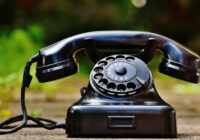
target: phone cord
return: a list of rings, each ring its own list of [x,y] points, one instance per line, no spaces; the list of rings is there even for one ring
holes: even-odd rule
[[[22,84],[21,91],[21,95],[20,102],[22,114],[11,117],[8,119],[0,123],[0,135],[12,133],[16,132],[21,129],[25,127],[41,127],[50,130],[59,128],[64,129],[66,129],[66,123],[59,123],[55,121],[50,120],[45,118],[28,116],[25,101],[25,95],[26,87],[28,88],[31,82],[32,78],[32,77],[30,74],[30,67],[33,62],[35,62],[38,57],[38,55],[37,55],[33,57],[27,62],[27,63],[24,69],[23,79]],[[18,125],[10,125],[13,124],[17,122],[22,122]],[[33,124],[28,124],[28,121],[31,121],[35,123]]]

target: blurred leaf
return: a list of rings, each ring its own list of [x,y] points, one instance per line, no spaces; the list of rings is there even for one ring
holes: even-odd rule
[[[42,39],[38,39],[43,37],[41,30],[40,32],[40,27],[34,26],[29,26],[31,27],[27,31],[23,29],[16,29],[6,35],[5,34],[0,36],[0,54],[1,58],[0,67],[0,73],[1,73],[0,77],[7,77],[11,73],[15,75],[19,78],[19,73],[21,73],[25,64],[28,59],[38,51],[41,46],[42,43],[43,45]]]
[[[6,109],[1,109],[0,112],[0,118],[6,118],[11,116],[12,114],[12,112],[10,110]]]
[[[29,26],[27,30],[29,34],[34,41],[35,42],[39,43],[39,44],[43,43],[43,40],[44,36],[43,31],[41,27],[37,25],[33,25]]]
[[[7,100],[8,100],[12,99],[13,93],[16,92],[15,90],[19,91],[21,84],[22,77],[23,71],[24,66],[28,59],[38,52],[39,49],[43,43],[42,38],[43,34],[42,31],[39,26],[35,25],[31,26],[27,29],[16,28],[16,29],[10,32],[2,34],[0,34],[0,54],[1,58],[0,63],[0,98],[3,105]]]
[[[176,83],[172,88],[175,93],[180,94],[195,94],[200,93],[200,85],[198,84],[194,84],[186,83],[184,84]]]
[[[32,109],[30,112],[30,115],[33,116],[38,116],[36,117],[42,116],[42,114],[43,110],[40,108],[34,108],[36,109]]]

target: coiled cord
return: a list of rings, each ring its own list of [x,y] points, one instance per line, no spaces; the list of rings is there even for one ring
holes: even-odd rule
[[[24,70],[22,85],[21,90],[21,95],[20,102],[22,114],[20,115],[14,116],[0,123],[0,135],[2,135],[16,132],[20,130],[25,127],[41,127],[50,130],[58,128],[65,129],[66,129],[66,124],[64,123],[59,123],[45,118],[28,116],[25,101],[25,94],[26,88],[28,88],[31,82],[32,78],[32,77],[30,74],[30,70],[31,64],[37,60],[39,56],[40,55],[35,55],[27,62],[25,67]],[[17,122],[22,122],[18,125],[13,125],[13,126],[11,125]],[[36,124],[28,124],[28,121],[31,121],[35,123]]]

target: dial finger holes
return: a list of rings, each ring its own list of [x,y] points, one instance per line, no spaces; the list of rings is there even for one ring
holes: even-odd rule
[[[104,66],[107,65],[107,62],[105,61],[101,61],[97,64],[100,66]]]
[[[117,90],[120,91],[125,91],[126,90],[126,86],[122,84],[120,84],[117,86]]]
[[[109,62],[112,62],[116,59],[113,57],[108,57],[105,59]]]
[[[130,83],[127,84],[128,89],[133,90],[137,87],[136,86],[135,83],[130,82]]]
[[[121,55],[116,56],[117,59],[125,59],[125,56]]]
[[[97,73],[99,73],[103,71],[103,68],[101,67],[97,67],[93,70]]]
[[[99,85],[102,86],[106,85],[108,82],[108,80],[106,79],[102,79],[99,81]]]
[[[114,83],[109,83],[107,86],[108,89],[111,90],[115,89],[116,88],[116,84]]]
[[[126,58],[126,60],[131,61],[135,60],[135,58],[130,56]]]
[[[102,73],[98,73],[94,75],[94,78],[99,80],[103,78],[103,74]]]

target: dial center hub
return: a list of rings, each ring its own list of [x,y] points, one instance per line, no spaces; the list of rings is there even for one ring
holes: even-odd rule
[[[111,63],[106,69],[105,71],[108,78],[113,81],[118,82],[123,82],[128,81],[132,79],[136,76],[136,68],[131,64],[126,61],[118,61]]]
[[[115,69],[115,73],[119,75],[125,75],[127,72],[127,70],[125,66],[117,66]]]

